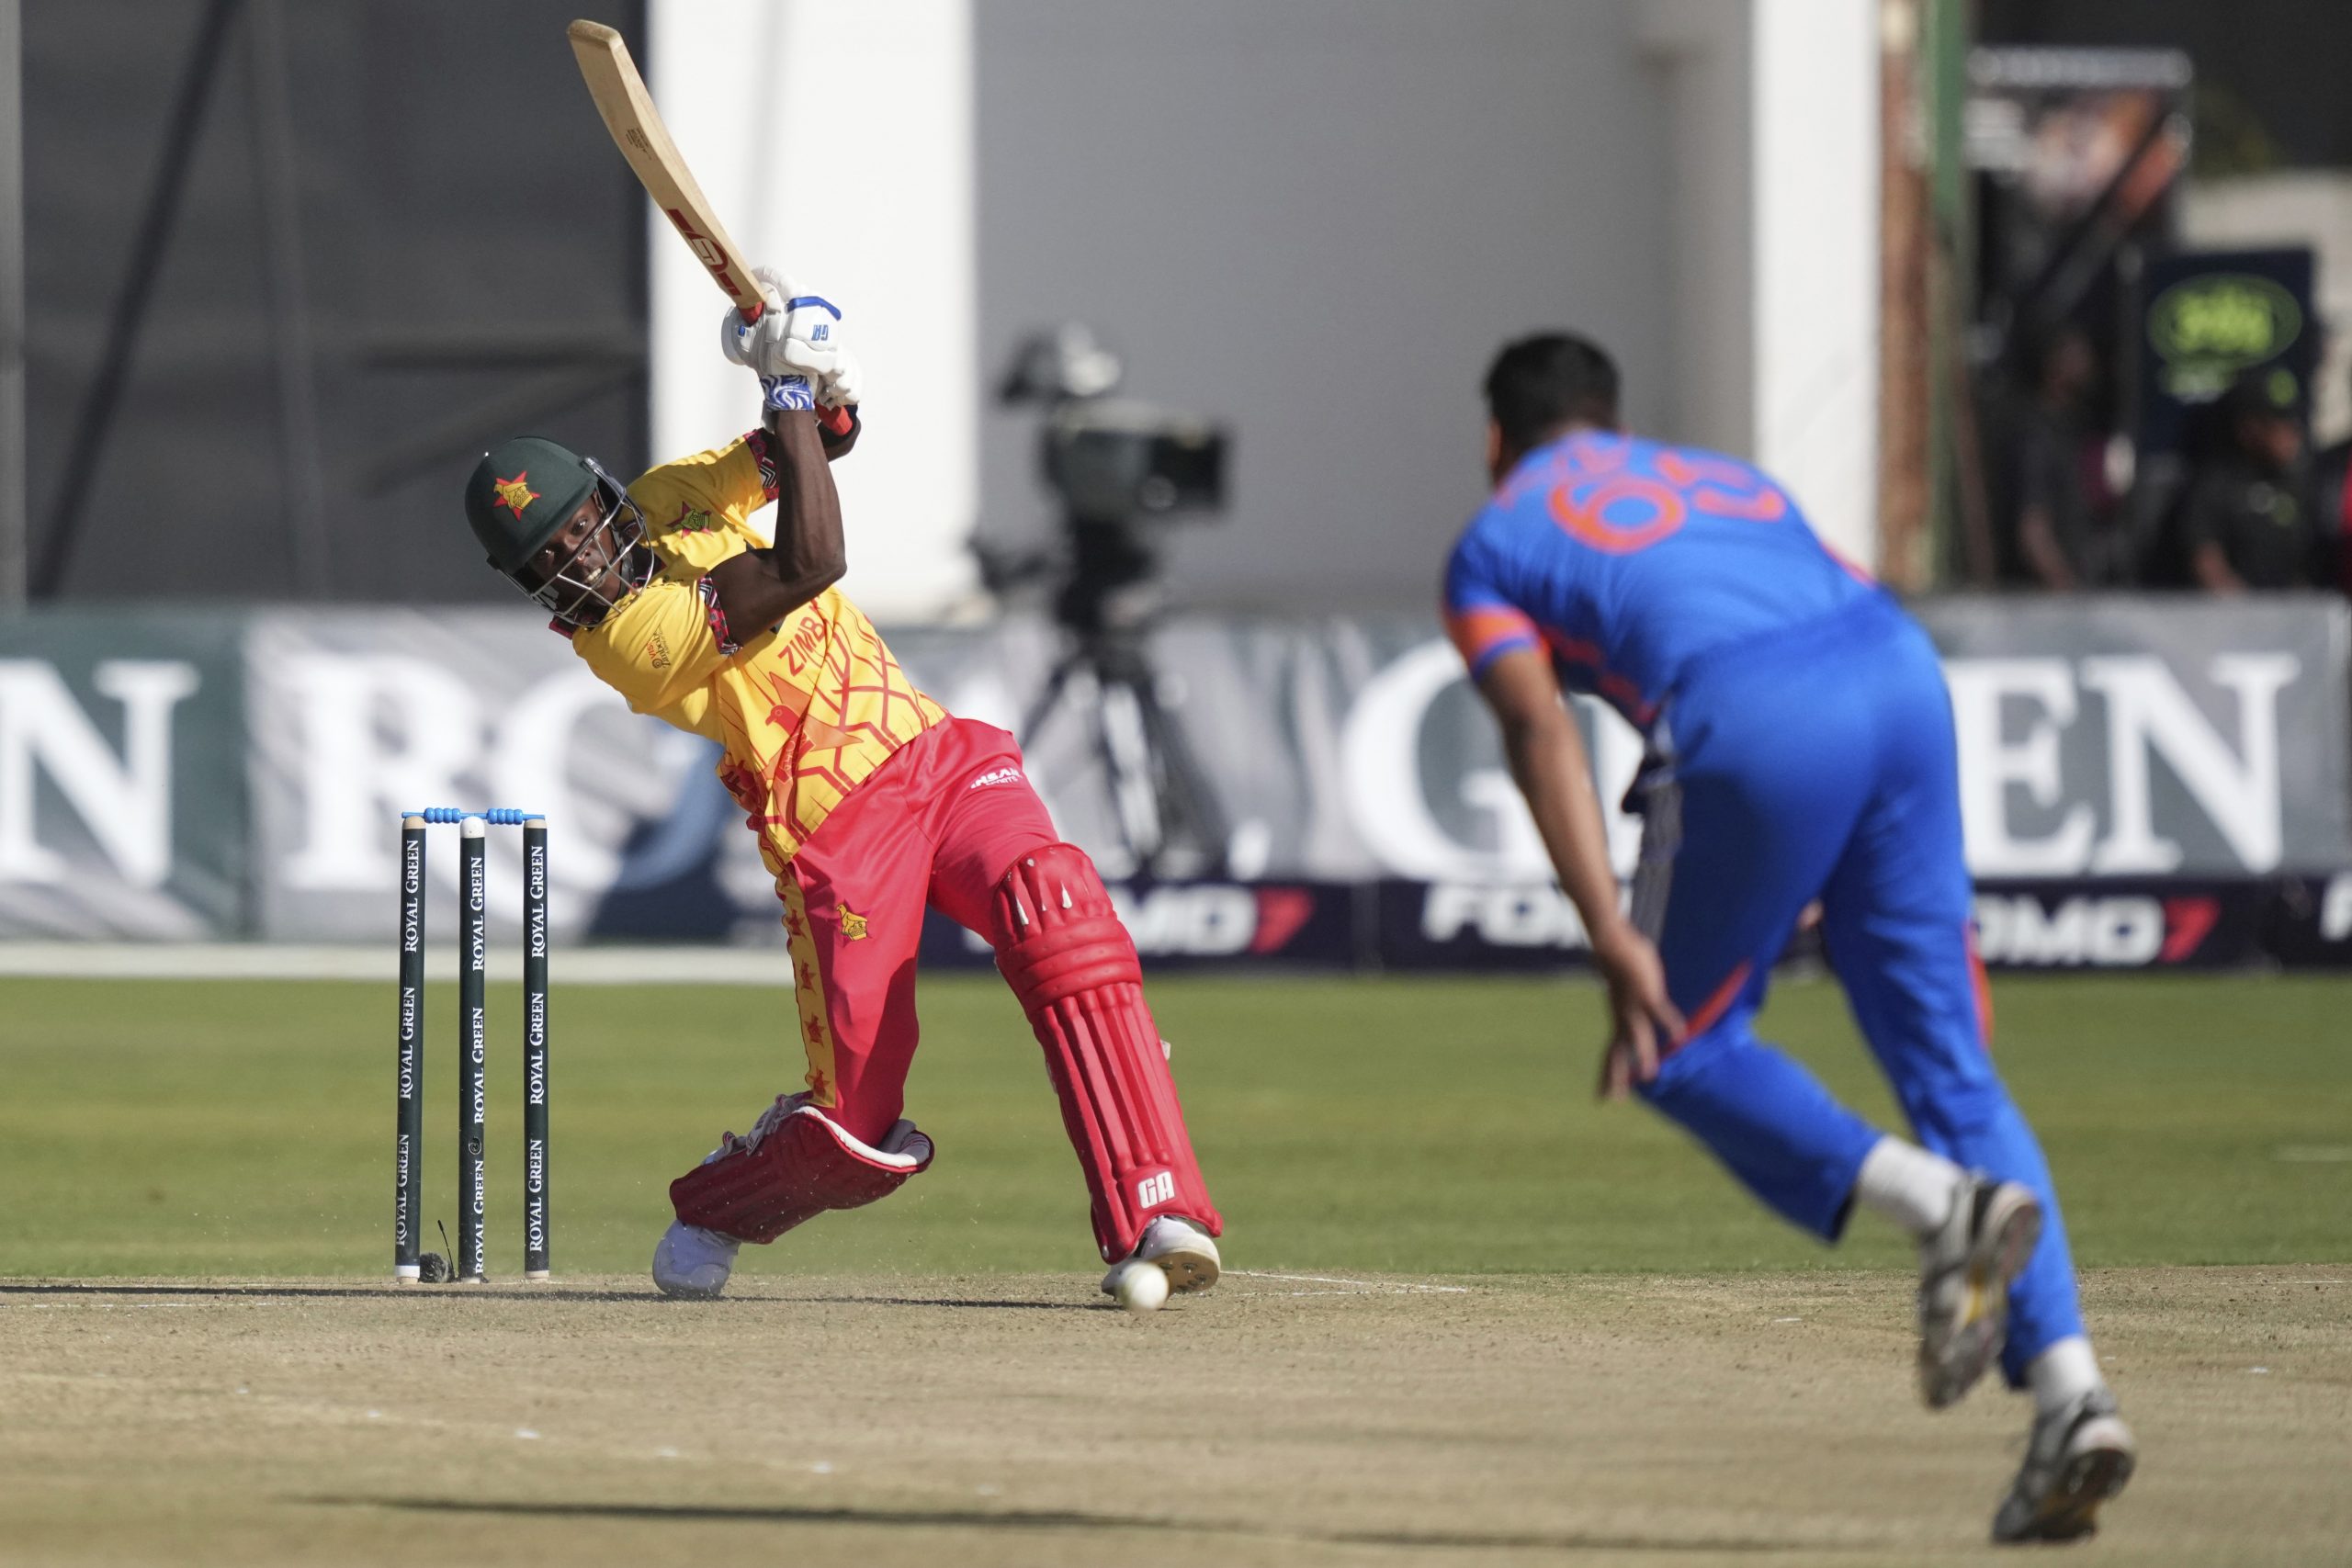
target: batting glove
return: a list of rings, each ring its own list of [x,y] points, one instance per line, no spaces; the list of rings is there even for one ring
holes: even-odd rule
[[[749,367],[760,378],[768,405],[778,410],[853,407],[859,401],[859,375],[855,358],[842,345],[840,310],[820,296],[798,293],[788,277],[774,268],[754,269],[766,306],[757,322],[745,323],[739,311],[729,310],[721,322],[721,351],[729,361]]]

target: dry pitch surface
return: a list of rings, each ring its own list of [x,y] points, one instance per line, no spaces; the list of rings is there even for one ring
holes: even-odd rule
[[[793,1562],[946,1565],[1202,1559],[1227,1563],[1918,1562],[1992,1557],[1977,1544],[2020,1446],[2022,1404],[1987,1389],[1957,1412],[1930,1416],[1908,1396],[1907,1282],[1880,1272],[1701,1278],[1329,1279],[1232,1275],[1215,1295],[1130,1319],[1071,1276],[752,1278],[742,1296],[712,1305],[663,1303],[635,1278],[424,1290],[342,1281],[0,1281],[0,1561],[53,1562]],[[2140,1478],[2081,1560],[2122,1564],[2352,1562],[2352,1269],[2108,1269],[2090,1276],[2087,1301],[2145,1451]]]

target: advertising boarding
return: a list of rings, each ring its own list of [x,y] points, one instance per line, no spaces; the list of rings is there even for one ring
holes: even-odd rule
[[[0,625],[0,938],[233,939],[363,943],[390,940],[400,812],[426,806],[517,806],[551,820],[551,919],[557,940],[779,944],[775,894],[707,742],[629,712],[528,612],[497,608],[269,611],[207,615],[41,614]],[[1029,770],[1065,833],[1097,856],[1142,947],[1158,961],[1456,967],[1561,963],[1583,940],[1453,650],[1426,620],[1182,618],[1149,639],[1151,716],[1080,664],[1040,704],[1068,649],[1046,622],[899,633],[891,642],[913,678],[954,711],[1025,733]],[[2029,967],[2333,960],[2352,940],[2347,606],[2314,595],[2224,603],[2147,599],[1939,600],[1919,610],[1944,653],[1960,752],[1966,832],[1987,959]],[[1614,808],[1642,760],[1641,739],[1608,712],[1581,706],[1620,872],[1631,873],[1641,825]],[[492,920],[519,918],[519,848],[492,835]],[[943,925],[926,939],[941,960],[987,959],[968,936]],[[455,856],[436,856],[428,919],[450,919]],[[1169,749],[1192,788],[1172,797]]]

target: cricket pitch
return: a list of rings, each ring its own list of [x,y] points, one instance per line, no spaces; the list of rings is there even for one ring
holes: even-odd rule
[[[2020,1450],[2024,1404],[1991,1387],[1942,1416],[1921,1410],[1909,1387],[1909,1280],[1886,1271],[1699,1277],[1348,1277],[1232,1273],[1214,1294],[1129,1318],[1075,1275],[751,1277],[720,1303],[666,1303],[639,1277],[430,1288],[332,1280],[0,1281],[0,1562],[671,1563],[771,1556],[810,1564],[1087,1564],[1172,1554],[1228,1563],[1904,1562],[1973,1558]],[[2109,1369],[2143,1441],[2143,1470],[2092,1551],[2109,1563],[2342,1562],[2352,1549],[2350,1269],[2290,1267],[2093,1270],[2085,1290]]]

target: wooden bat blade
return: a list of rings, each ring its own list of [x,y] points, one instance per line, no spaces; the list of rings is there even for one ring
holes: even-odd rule
[[[619,32],[603,24],[582,18],[569,25],[568,36],[589,94],[615,142],[641,184],[720,288],[749,320],[756,320],[764,306],[750,265],[729,235],[671,138]]]

